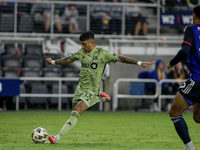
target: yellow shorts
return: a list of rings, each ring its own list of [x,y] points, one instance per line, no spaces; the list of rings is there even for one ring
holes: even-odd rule
[[[81,90],[80,86],[78,85],[76,90],[72,101],[74,102],[72,103],[77,103],[81,100],[83,100],[86,104],[89,108],[90,107],[94,105],[99,102],[99,96],[91,92],[86,92]]]

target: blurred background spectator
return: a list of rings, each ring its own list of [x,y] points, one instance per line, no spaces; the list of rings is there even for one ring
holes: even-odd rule
[[[168,7],[171,12],[192,12],[193,7],[194,5],[189,1],[191,0],[166,0],[166,6]]]
[[[184,79],[190,78],[189,77],[186,70],[184,68],[182,62],[179,62],[179,63],[175,65],[174,69],[175,69],[174,71],[170,71],[168,74],[168,79],[181,79],[179,80]],[[175,95],[177,91],[177,88],[182,85],[182,82],[179,82],[175,83],[170,83],[169,86],[169,92],[171,95]]]
[[[44,26],[44,28],[45,32],[49,33],[50,31],[50,27],[51,11],[51,4],[47,3],[35,3],[32,7],[31,12],[31,16],[32,14],[34,18],[34,22],[37,24],[43,24]],[[54,21],[57,29],[60,34],[62,32],[62,28],[60,16],[56,14],[54,14]],[[45,0],[40,0],[43,1],[47,1]]]
[[[138,35],[140,34],[147,35],[148,29],[148,24],[146,20],[146,19],[147,18],[142,16],[140,7],[136,6],[129,6],[131,7],[126,7],[126,20],[127,34],[134,35]],[[136,2],[136,0],[130,0],[130,4],[131,2],[132,4]],[[142,28],[142,33],[140,33],[140,31]]]
[[[67,7],[66,7],[64,12],[62,16],[62,22],[69,24],[69,33],[75,33],[73,32],[78,33],[80,32],[79,29],[77,19],[79,17],[79,13],[77,9],[76,10],[76,5],[72,4],[70,5]]]
[[[110,14],[110,10],[108,6],[102,5],[92,5],[91,8],[91,30],[95,33],[97,33],[104,34],[105,30],[109,29],[109,25],[111,18]],[[99,0],[97,1],[103,3],[106,1],[104,0]]]
[[[152,79],[156,79],[158,82],[163,79],[167,79],[167,72],[165,70],[165,66],[164,61],[163,61],[159,59],[156,62],[156,68],[149,74],[148,78]],[[150,94],[155,94],[155,84],[153,83],[149,83],[148,85],[148,89],[147,93]],[[151,107],[151,111],[158,111],[158,98],[157,98],[153,100],[153,103]],[[162,94],[167,95],[169,93],[168,90],[168,83],[163,83],[162,86]]]
[[[111,18],[110,23],[110,27],[113,35],[114,34],[119,34],[121,32],[121,28],[122,12],[122,7],[120,6],[114,5],[116,6],[112,5],[114,6],[109,6],[110,8],[110,16]],[[112,0],[113,3],[117,3],[119,1],[117,0]]]
[[[61,41],[60,46],[60,51],[58,53],[58,57],[62,58],[70,55],[70,53],[66,51],[65,45],[65,41]]]

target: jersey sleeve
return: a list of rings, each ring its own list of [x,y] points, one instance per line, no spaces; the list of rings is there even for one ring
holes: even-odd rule
[[[188,44],[188,45],[192,46],[192,41],[194,36],[193,35],[193,30],[191,26],[186,26],[184,30],[184,37],[182,45],[184,44]]]
[[[109,62],[116,63],[116,57],[119,55],[115,53],[113,53],[109,51],[104,50],[104,59],[103,57],[104,61],[104,62],[109,63]]]
[[[73,60],[80,60],[83,55],[83,52],[81,48],[78,52],[74,53],[70,53],[70,55],[71,55]]]

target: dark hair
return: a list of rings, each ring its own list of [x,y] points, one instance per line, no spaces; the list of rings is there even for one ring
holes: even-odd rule
[[[200,17],[200,4],[199,4],[195,6],[194,5],[193,11],[199,19]]]
[[[89,40],[90,39],[94,39],[94,33],[91,31],[88,31],[84,32],[80,35],[79,40],[82,41]]]
[[[70,4],[69,7],[73,6],[77,6],[74,4]]]

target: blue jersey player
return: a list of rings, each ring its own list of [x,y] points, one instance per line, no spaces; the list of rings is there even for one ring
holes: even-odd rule
[[[182,114],[190,105],[194,105],[193,116],[195,122],[200,123],[200,6],[198,3],[193,9],[193,25],[190,25],[186,26],[184,33],[184,40],[182,44],[182,48],[176,55],[168,64],[167,66],[168,70],[173,70],[173,66],[179,62],[184,58],[187,57],[187,62],[191,73],[189,78],[185,83],[184,81],[183,85],[178,88],[178,91],[175,97],[171,108],[169,112],[170,117],[174,124],[176,130],[178,134],[182,140],[185,145],[185,150],[197,150],[194,146],[190,138],[187,125],[182,115]]]

